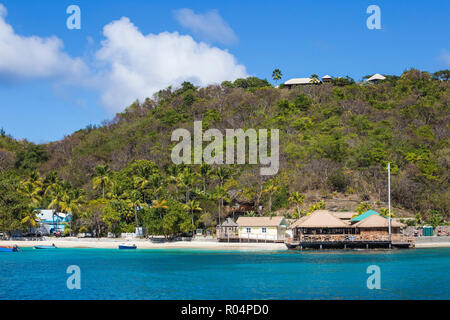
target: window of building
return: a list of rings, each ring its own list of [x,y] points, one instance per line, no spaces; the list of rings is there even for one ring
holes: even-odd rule
[[[246,230],[247,233],[251,233],[251,227],[247,227]]]
[[[266,227],[262,227],[262,233],[266,233],[267,232],[267,228]]]

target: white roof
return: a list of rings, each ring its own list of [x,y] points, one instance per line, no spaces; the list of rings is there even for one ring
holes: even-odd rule
[[[326,75],[321,78],[323,79],[332,79],[332,77],[328,75]]]
[[[284,84],[287,85],[306,84],[311,84],[312,82],[312,78],[295,78],[287,80]]]
[[[56,213],[55,210],[51,209],[39,209],[38,213],[35,215],[41,220],[52,220],[53,218],[53,214]],[[57,213],[57,215],[61,218],[65,219],[67,215],[68,214],[62,213]]]
[[[377,74],[374,75],[367,79],[367,81],[380,80],[384,80],[387,78],[382,75],[377,73]]]

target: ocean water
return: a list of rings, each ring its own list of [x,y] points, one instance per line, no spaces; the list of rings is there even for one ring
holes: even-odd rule
[[[155,250],[72,249],[38,250],[25,248],[19,253],[0,253],[0,299],[284,299],[450,299],[450,248],[373,251],[296,251],[261,252],[215,251],[167,249]],[[70,265],[80,266],[81,274],[81,289],[68,290],[66,283],[69,276],[66,271]],[[367,268],[371,265],[379,266],[381,273],[381,289],[367,289]]]

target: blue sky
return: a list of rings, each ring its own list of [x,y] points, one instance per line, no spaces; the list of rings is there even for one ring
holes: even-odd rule
[[[78,129],[112,118],[116,112],[124,109],[128,103],[137,98],[142,99],[162,87],[175,86],[185,79],[201,85],[248,75],[270,79],[272,70],[277,67],[283,72],[283,80],[295,77],[306,77],[312,74],[338,76],[349,75],[358,80],[365,75],[374,73],[401,74],[405,69],[413,67],[433,72],[450,67],[450,36],[449,1],[282,1],[159,1],[137,0],[55,1],[0,0],[5,9],[0,16],[0,125],[8,134],[40,143],[58,140]],[[74,3],[81,8],[81,30],[69,30],[66,26],[66,8]],[[381,30],[368,30],[366,8],[373,3],[381,8]]]

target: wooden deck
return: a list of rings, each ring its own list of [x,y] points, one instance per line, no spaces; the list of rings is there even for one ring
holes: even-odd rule
[[[340,249],[363,248],[367,249],[374,248],[409,248],[414,246],[414,241],[412,237],[406,237],[399,235],[393,235],[390,240],[388,236],[371,236],[349,235],[303,235],[299,238],[296,238],[285,241],[286,246],[290,249],[295,249],[299,250],[306,249]]]
[[[240,238],[238,234],[217,234],[216,237],[217,241],[222,242],[232,242],[253,243],[285,243],[286,239],[285,238],[275,239],[266,238],[262,236],[260,237],[241,237]]]

